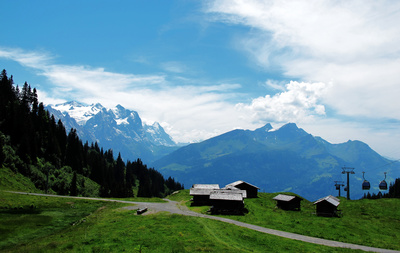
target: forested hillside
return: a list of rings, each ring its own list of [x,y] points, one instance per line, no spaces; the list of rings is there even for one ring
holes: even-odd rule
[[[172,178],[165,179],[159,172],[146,166],[140,159],[124,162],[119,154],[116,160],[111,149],[105,151],[96,143],[82,143],[77,134],[75,129],[71,129],[68,135],[62,122],[55,120],[38,100],[36,88],[32,89],[29,84],[25,82],[22,88],[14,87],[13,77],[8,77],[5,69],[0,75],[0,169],[10,169],[16,173],[20,173],[31,180],[38,189],[59,194],[72,195],[84,195],[89,196],[98,195],[104,197],[134,197],[133,189],[138,188],[137,197],[161,197],[173,191],[184,188]]]

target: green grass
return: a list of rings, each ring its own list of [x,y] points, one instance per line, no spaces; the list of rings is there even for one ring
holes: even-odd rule
[[[139,216],[133,211],[123,208],[127,204],[61,198],[41,197],[15,194],[0,192],[1,210],[0,228],[2,229],[0,247],[0,252],[120,252],[124,251],[133,252],[349,252],[349,249],[339,249],[322,246],[286,239],[254,231],[218,221],[201,218],[161,213]]]
[[[276,202],[272,199],[279,193],[259,193],[259,198],[245,200],[245,206],[249,212],[243,216],[237,216],[233,215],[225,217],[260,226],[310,236],[338,241],[375,247],[390,249],[400,250],[400,199],[358,200],[347,201],[345,198],[341,198],[341,203],[338,208],[342,213],[342,217],[319,217],[315,215],[315,206],[310,202],[306,200],[302,201],[301,211],[286,211],[276,208]],[[190,206],[188,192],[182,191],[176,198],[186,199],[186,205]],[[194,211],[205,213],[208,207],[188,207]]]
[[[10,169],[3,166],[1,166],[0,169],[0,190],[10,190],[19,191],[35,192],[37,193],[42,191],[38,190],[30,180],[19,173],[15,173]]]
[[[0,191],[0,252],[119,252],[123,251],[136,252],[298,252],[349,252],[349,249],[333,248],[301,242],[265,234],[218,221],[201,218],[160,213],[138,216],[135,211],[124,208],[127,204],[78,199],[45,197],[14,194]],[[315,208],[309,201],[302,201],[302,211],[285,211],[275,208],[275,202],[271,199],[277,194],[259,193],[260,198],[244,200],[249,213],[243,216],[223,216],[233,219],[270,228],[345,242],[390,249],[400,249],[399,244],[400,226],[399,199],[364,200],[348,201],[341,199],[340,209],[344,212],[342,218],[327,218],[314,216]],[[193,210],[204,213],[208,207],[190,207],[190,198],[188,190],[184,190],[168,197],[172,200],[177,201]]]
[[[45,197],[15,194],[0,191],[0,250],[16,245],[28,243],[33,239],[45,237],[50,234],[59,232],[81,222],[83,218],[94,212],[99,208],[104,205],[104,203],[85,200]]]

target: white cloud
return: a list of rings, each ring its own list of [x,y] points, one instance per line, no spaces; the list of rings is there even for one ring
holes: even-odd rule
[[[145,118],[148,122],[157,121],[162,122],[169,134],[178,142],[186,142],[203,140],[233,129],[231,126],[242,125],[237,119],[237,114],[233,105],[224,101],[236,96],[234,91],[242,86],[236,83],[225,83],[210,85],[177,85],[167,80],[169,76],[161,75],[138,75],[109,72],[102,68],[95,68],[88,66],[54,64],[49,60],[53,57],[44,54],[9,48],[0,50],[0,57],[15,61],[27,67],[35,69],[39,75],[44,76],[50,85],[44,90],[38,90],[40,100],[47,104],[53,104],[62,102],[66,100],[76,100],[88,104],[100,102],[103,106],[110,107],[120,104],[127,108],[138,111],[141,117]],[[183,83],[194,83],[192,81]]]
[[[290,83],[286,85],[286,91],[278,93],[273,96],[268,95],[254,99],[251,104],[237,104],[237,109],[247,115],[251,115],[252,121],[255,122],[304,122],[309,120],[316,115],[319,116],[325,115],[325,109],[324,105],[320,104],[319,101],[328,87],[323,83],[308,83],[291,81]]]
[[[400,103],[395,94],[399,94],[400,90],[398,83],[400,79],[400,28],[400,3],[391,1],[311,1],[307,0],[299,1],[220,0],[221,1],[209,1],[208,12],[214,20],[250,27],[250,32],[242,37],[241,43],[246,53],[253,56],[256,63],[267,68],[273,64],[280,66],[288,77],[316,82],[331,82],[333,86],[325,98],[324,103],[344,115],[372,117],[383,117],[400,119],[400,112],[394,108],[400,108]]]
[[[380,151],[398,150],[400,145],[389,136],[398,136],[398,125],[400,121],[400,101],[397,96],[400,92],[400,12],[400,2],[363,0],[348,1],[342,0],[304,0],[292,1],[270,0],[209,0],[206,11],[212,22],[221,22],[248,28],[248,32],[234,38],[241,38],[235,42],[241,45],[240,49],[252,59],[255,65],[261,66],[267,70],[272,67],[282,70],[287,79],[302,80],[307,83],[320,83],[330,84],[323,95],[318,97],[315,107],[299,106],[285,103],[284,95],[291,94],[289,90],[276,95],[257,98],[250,105],[240,105],[241,109],[252,113],[254,120],[262,120],[275,119],[299,121],[310,126],[311,133],[318,132],[322,137],[329,136],[328,139],[345,140],[345,137],[374,142],[373,147]],[[268,86],[279,89],[279,85],[266,82]],[[327,115],[323,117],[314,117],[324,112],[323,105]],[[303,120],[297,115],[305,115],[308,122]],[[281,116],[276,109],[282,105]],[[367,122],[375,126],[366,128]],[[399,152],[392,157],[400,157]]]
[[[186,85],[173,83],[169,80],[176,80],[177,76],[161,75],[138,75],[109,72],[102,68],[94,68],[89,66],[67,65],[54,64],[51,55],[34,52],[28,52],[18,49],[0,49],[0,57],[18,62],[22,65],[36,70],[37,74],[46,78],[49,87],[42,90],[38,89],[39,99],[48,104],[54,104],[74,99],[87,104],[99,102],[107,107],[113,107],[117,104],[139,112],[140,116],[149,122],[158,121],[177,142],[193,142],[203,140],[231,130],[237,128],[254,129],[267,122],[275,124],[279,123],[294,122],[298,123],[311,133],[320,135],[332,141],[358,137],[362,140],[370,140],[374,143],[379,143],[378,138],[372,137],[373,131],[385,141],[390,139],[387,133],[370,128],[356,132],[355,124],[342,127],[340,121],[326,119],[325,102],[335,98],[332,94],[332,85],[320,82],[297,82],[293,81],[284,85],[280,82],[267,80],[264,85],[277,89],[279,93],[253,99],[250,103],[241,103],[236,105],[231,102],[233,98],[244,95],[237,92],[243,85],[236,83],[222,83],[210,85],[196,85],[195,80],[189,80],[179,79]],[[301,64],[294,64],[292,71],[312,74],[305,61]],[[335,65],[329,65],[314,73],[315,76],[320,75],[324,77],[330,68],[339,68]],[[385,82],[381,86],[387,85],[395,73],[394,68],[388,68]],[[340,83],[345,74],[331,80]],[[370,134],[370,138],[361,138],[360,133]],[[388,150],[376,144],[377,150]],[[389,145],[385,143],[385,146],[394,148],[396,145]],[[375,76],[371,72],[366,73],[371,77]],[[349,135],[349,133],[359,133],[358,135]],[[358,80],[356,75],[349,75]],[[363,83],[358,83],[361,90]],[[301,71],[299,65],[306,69]],[[393,154],[394,158],[400,154]]]
[[[278,81],[269,79],[265,82],[265,86],[268,87],[270,87],[274,89],[275,90],[279,90],[284,91],[285,89],[285,83],[281,81]]]

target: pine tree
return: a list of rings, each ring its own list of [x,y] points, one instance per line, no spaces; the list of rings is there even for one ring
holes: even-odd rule
[[[77,196],[77,174],[75,170],[73,173],[72,181],[71,179],[70,191],[70,195],[73,196]]]

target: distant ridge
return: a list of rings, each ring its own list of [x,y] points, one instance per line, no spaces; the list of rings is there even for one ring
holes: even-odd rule
[[[360,199],[364,193],[361,189],[362,177],[362,171],[366,171],[366,175],[372,186],[370,192],[379,192],[378,184],[384,177],[383,171],[388,171],[388,181],[394,181],[395,178],[400,177],[400,163],[394,163],[378,154],[366,144],[360,141],[350,141],[339,144],[332,144],[319,137],[314,137],[293,123],[289,123],[276,130],[269,124],[255,130],[234,130],[204,141],[183,147],[151,164],[164,175],[172,176],[187,186],[197,183],[215,183],[223,185],[236,180],[243,180],[259,186],[262,191],[271,192],[290,191],[298,194],[310,200],[314,200],[327,195],[338,196],[334,186],[334,180],[344,180],[345,176],[341,174],[343,165],[354,167],[356,174],[352,176],[350,181],[351,195],[352,199]],[[342,196],[346,195],[342,187]]]

